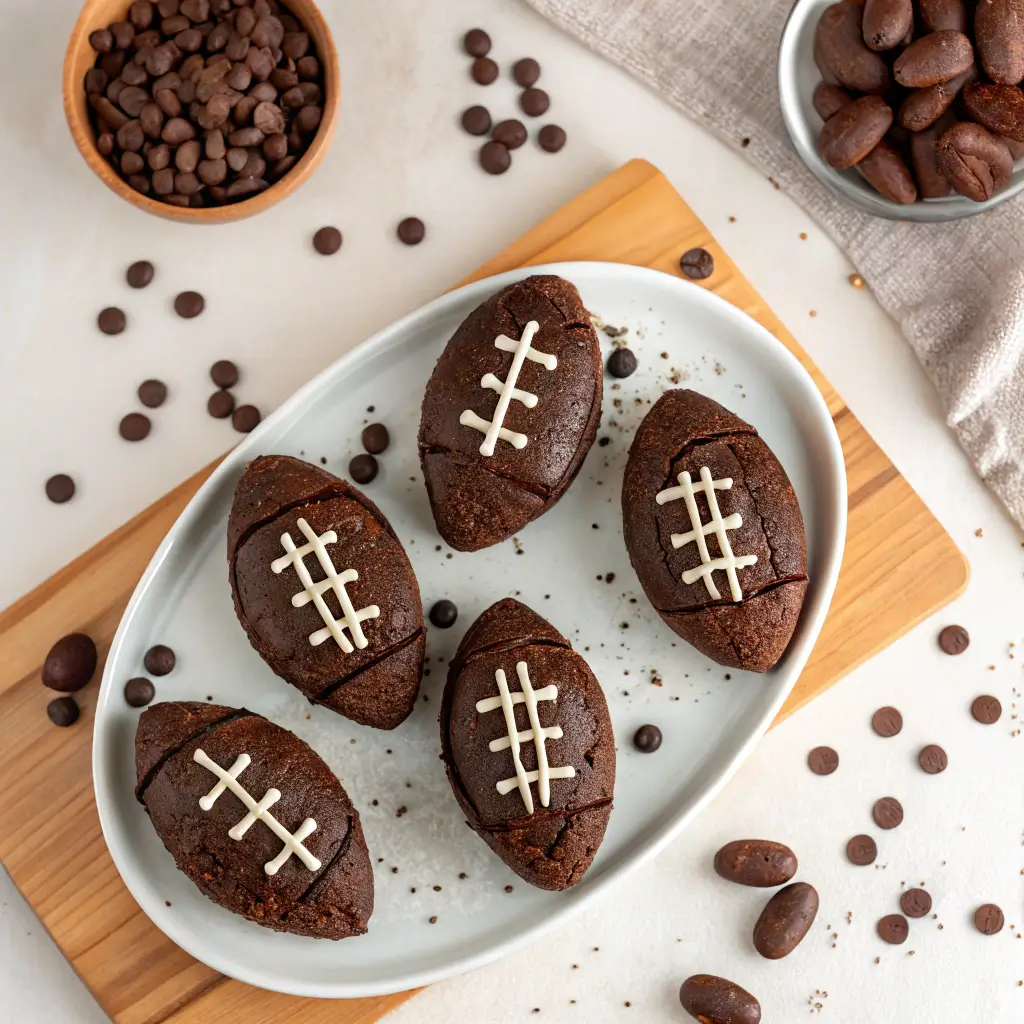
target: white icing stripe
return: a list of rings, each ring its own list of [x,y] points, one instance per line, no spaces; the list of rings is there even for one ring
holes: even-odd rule
[[[460,417],[460,424],[471,427],[486,434],[490,429],[492,424],[481,417],[471,410],[465,410]],[[497,433],[498,438],[508,441],[518,450],[525,448],[528,442],[526,435],[501,427]]]
[[[501,696],[496,696],[479,700],[476,705],[477,713],[485,713],[496,709],[502,706],[502,700]],[[557,687],[552,684],[533,692],[537,701],[556,700],[558,691]],[[525,699],[524,693],[519,692],[509,694],[513,705],[522,704]]]
[[[702,578],[712,599],[720,599],[721,595],[711,575],[718,570],[726,571],[732,600],[739,602],[744,598],[735,570],[757,564],[757,555],[734,555],[727,531],[742,527],[742,516],[737,512],[723,519],[715,491],[732,489],[733,481],[730,477],[715,481],[708,467],[700,469],[701,483],[693,485],[689,472],[684,471],[678,475],[679,486],[667,488],[656,495],[656,502],[660,505],[682,498],[689,514],[692,529],[686,533],[670,535],[673,548],[678,549],[695,541],[702,564],[683,572],[682,581],[688,585]],[[708,523],[702,524],[696,498],[697,493],[705,493],[711,518]],[[715,535],[721,556],[712,560],[707,546],[706,535]]]
[[[307,544],[297,548],[289,533],[282,534],[281,543],[287,553],[271,563],[271,570],[277,575],[289,565],[293,566],[304,589],[292,597],[291,604],[297,608],[313,603],[325,624],[324,628],[316,631],[309,636],[311,646],[317,646],[332,636],[346,655],[357,649],[365,649],[369,644],[359,623],[380,616],[378,605],[370,605],[356,611],[344,585],[359,580],[358,571],[348,568],[338,575],[325,544],[337,543],[337,534],[331,529],[318,537],[305,519],[299,518],[296,525],[307,539]],[[311,553],[315,555],[326,576],[324,580],[314,584],[304,560]],[[322,595],[329,590],[333,591],[342,610],[342,618],[336,621]],[[352,641],[343,633],[347,627],[352,636]]]
[[[531,409],[535,407],[538,401],[537,396],[529,392],[513,388],[511,394],[513,399],[519,401],[526,407]],[[481,387],[496,391],[500,394],[504,384],[493,373],[487,373],[481,380]]]
[[[526,353],[526,359],[542,364],[549,372],[557,368],[557,359],[556,355],[540,352],[531,348]],[[520,342],[503,335],[495,339],[495,347],[505,352],[515,352]]]
[[[489,745],[490,752],[496,752],[507,749],[511,746],[511,741],[510,737],[506,736],[491,741]],[[553,726],[542,729],[541,731],[545,739],[560,739],[563,735],[563,729],[559,726]],[[532,740],[533,736],[532,730],[522,730],[516,735],[520,743]]]
[[[241,840],[252,825],[259,819],[283,842],[284,847],[278,856],[264,865],[265,873],[273,877],[292,855],[297,856],[309,871],[318,871],[322,865],[320,860],[301,844],[317,827],[314,819],[306,818],[293,835],[268,811],[282,797],[277,789],[271,787],[258,803],[236,779],[251,762],[249,755],[243,753],[238,756],[230,769],[225,770],[200,749],[195,749],[193,760],[213,773],[219,780],[207,795],[200,798],[199,805],[204,812],[211,810],[219,797],[227,790],[240,800],[248,812],[228,833],[233,840]]]
[[[575,769],[571,766],[557,767],[548,769],[548,779],[572,778],[575,776]],[[518,786],[521,782],[517,777],[497,782],[497,789],[500,795],[506,795]],[[523,777],[527,784],[538,781],[539,775],[538,771],[529,771]],[[532,806],[529,813],[532,813]]]

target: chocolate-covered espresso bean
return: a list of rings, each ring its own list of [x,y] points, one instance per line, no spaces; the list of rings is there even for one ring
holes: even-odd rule
[[[986,201],[1009,180],[1013,164],[1009,150],[1004,142],[979,124],[960,122],[948,130],[938,142],[937,157],[940,170],[957,192],[975,201]]]
[[[857,171],[884,197],[894,202],[906,205],[917,201],[918,192],[912,173],[906,162],[893,145],[883,139],[856,166]]]
[[[899,110],[898,123],[909,131],[914,132],[924,130],[936,122],[951,106],[963,87],[977,75],[973,66],[960,75],[946,82],[915,90],[906,98]]]
[[[970,40],[964,33],[951,30],[941,30],[922,37],[914,41],[902,52],[893,65],[893,74],[898,84],[913,88],[922,88],[951,80],[971,68],[974,62],[974,51]]]
[[[686,1012],[702,1024],[761,1024],[761,1009],[758,1001],[755,997],[735,983],[717,976],[702,974],[687,978],[681,986],[679,996],[681,1005]]]
[[[812,100],[814,108],[823,121],[826,121],[836,113],[851,100],[849,93],[840,86],[823,82],[819,84],[814,93]]]
[[[937,152],[938,141],[948,127],[943,120],[936,125],[923,131],[912,134],[910,140],[910,156],[920,198],[940,198],[948,195],[952,189],[948,180],[939,168]]]
[[[892,124],[893,116],[892,109],[878,96],[863,96],[844,106],[826,122],[822,129],[819,141],[820,153],[828,164],[838,170],[845,170],[860,162],[881,141]]]
[[[966,111],[973,119],[994,133],[1024,144],[1024,93],[1016,86],[994,83],[975,83],[968,85],[964,91],[963,100]]]
[[[953,30],[965,32],[967,28],[967,13],[964,0],[917,0],[917,7],[922,23],[929,33],[942,30]]]
[[[817,913],[819,901],[817,891],[807,883],[801,882],[788,885],[773,895],[764,908],[754,928],[753,940],[756,950],[764,957],[770,959],[780,959],[790,954],[808,933]]]
[[[975,11],[974,30],[981,66],[994,83],[1015,85],[1024,80],[1024,0],[979,0]]]
[[[899,45],[912,30],[914,17],[912,0],[866,0],[863,13],[862,34],[865,42],[871,50],[882,51],[891,49]]]
[[[735,840],[722,847],[715,855],[714,866],[716,873],[726,880],[753,887],[774,887],[786,883],[795,875],[797,868],[797,858],[793,851],[783,844],[767,840]]]
[[[843,0],[826,9],[819,21],[815,37],[815,53],[817,58],[842,86],[860,92],[882,95],[891,87],[891,76],[887,65],[881,56],[868,48],[862,34],[863,5],[856,0]]]

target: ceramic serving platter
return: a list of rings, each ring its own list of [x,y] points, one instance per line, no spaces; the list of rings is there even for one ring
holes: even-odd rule
[[[106,663],[95,727],[93,766],[99,816],[111,854],[129,890],[156,925],[191,954],[222,973],[255,985],[300,995],[348,998],[407,989],[482,965],[530,941],[667,844],[717,792],[770,724],[804,665],[826,613],[839,569],[845,533],[846,495],[842,451],[825,403],[810,378],[784,346],[746,315],[699,286],[649,269],[595,262],[558,264],[502,274],[448,293],[374,336],[306,385],[234,450],[197,494],[159,548],[128,606]],[[392,733],[369,730],[314,706],[274,675],[250,647],[232,609],[225,552],[226,522],[233,490],[248,460],[263,452],[296,455],[343,475],[366,422],[385,422],[393,443],[379,459],[382,472],[364,489],[390,519],[410,556],[427,607],[444,597],[458,604],[459,619],[451,630],[429,629],[426,674],[411,718]],[[133,741],[139,713],[123,701],[124,682],[143,672],[142,655],[154,643],[170,644],[179,658],[173,673],[157,680],[157,700],[206,700],[256,711],[305,738],[338,774],[361,815],[375,873],[376,905],[367,936],[336,942],[276,934],[208,902],[176,868],[134,796]],[[501,546],[470,554],[452,552],[440,541],[430,515],[416,448],[420,398],[435,361],[461,320],[491,293],[531,272],[555,272],[575,283],[598,325],[619,328],[639,357],[639,371],[622,382],[606,377],[600,436],[574,484],[553,511]],[[765,676],[722,670],[673,635],[646,601],[628,561],[621,530],[620,485],[628,448],[637,424],[664,389],[679,386],[701,390],[756,426],[790,475],[806,521],[810,585],[796,634],[780,666]],[[552,622],[587,660],[606,692],[619,752],[615,802],[604,844],[581,884],[563,894],[534,890],[505,867],[465,825],[440,763],[437,719],[447,666],[465,629],[484,608],[504,596],[516,596]],[[637,727],[649,721],[661,727],[665,741],[654,755],[641,755],[629,742]],[[598,329],[606,357],[613,343],[607,331]]]

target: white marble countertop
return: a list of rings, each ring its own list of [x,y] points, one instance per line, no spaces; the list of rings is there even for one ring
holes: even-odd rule
[[[866,291],[849,287],[850,266],[803,212],[733,152],[539,19],[518,0],[391,0],[386,4],[324,0],[341,54],[343,92],[340,128],[323,168],[294,198],[253,221],[211,229],[186,228],[141,215],[101,188],[71,145],[60,108],[59,69],[77,0],[0,0],[0,89],[5,98],[0,139],[5,198],[0,226],[0,469],[0,533],[6,536],[0,607],[12,601],[231,444],[231,428],[203,413],[211,361],[233,357],[245,372],[239,394],[267,410],[362,337],[438,293],[574,194],[632,156],[645,156],[665,172],[800,341],[968,555],[974,575],[967,592],[949,611],[922,625],[769,735],[715,803],[669,849],[572,922],[509,960],[430,988],[392,1015],[397,1022],[520,1021],[539,1008],[542,1020],[679,1021],[678,984],[692,972],[723,973],[759,995],[768,1021],[798,1021],[820,1001],[822,1017],[847,1024],[887,1021],[1010,1021],[1024,1019],[1024,968],[1013,922],[1024,930],[1020,737],[1011,737],[1013,690],[1022,675],[1008,645],[1020,639],[1021,535],[980,482],[945,426],[934,394],[906,344]],[[474,166],[475,142],[457,129],[457,114],[475,101],[512,116],[515,90],[506,79],[485,91],[470,82],[457,40],[474,23],[490,31],[501,64],[529,54],[541,61],[553,119],[567,128],[569,143],[557,157],[524,146],[507,176],[490,178]],[[749,932],[765,895],[728,886],[711,872],[711,854],[723,841],[756,834],[791,843],[823,899],[818,921],[801,947],[785,962],[764,962],[750,948]],[[24,1023],[105,1019],[8,880],[0,872],[0,1020]],[[886,793],[900,797],[908,817],[885,841],[879,869],[853,869],[842,855],[848,836],[871,828],[870,804]],[[900,885],[924,881],[939,917],[915,922],[905,947],[883,946],[873,923],[896,908]],[[135,408],[134,387],[149,375],[167,380],[172,392],[145,444],[130,446],[116,437],[119,416]],[[208,294],[208,313],[188,323],[167,314],[168,296],[190,286]],[[882,742],[869,731],[870,713],[884,703],[900,707],[906,723],[900,738]],[[957,660],[938,653],[936,630],[951,620],[971,629],[972,647]],[[107,339],[93,328],[95,313],[106,304],[124,304],[132,318],[129,332]],[[121,280],[125,264],[140,257],[158,265],[158,286],[130,295]],[[69,506],[51,506],[42,495],[43,480],[63,470],[79,480],[79,493]],[[987,939],[970,924],[974,908],[985,901],[1002,905],[1009,927]],[[344,230],[344,249],[328,261],[312,254],[308,237],[326,222]],[[1005,719],[989,729],[972,722],[968,705],[983,691],[1001,697]],[[806,752],[822,742],[840,750],[840,770],[827,779],[806,769]],[[917,769],[915,752],[927,741],[945,746],[951,767],[935,778]],[[411,213],[427,221],[426,243],[410,250],[394,241],[394,224]]]

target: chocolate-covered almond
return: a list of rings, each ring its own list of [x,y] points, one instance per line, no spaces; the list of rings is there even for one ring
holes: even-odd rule
[[[961,121],[948,130],[939,141],[937,155],[940,170],[957,192],[975,201],[986,201],[1008,181],[1012,171],[1013,161],[1005,143],[980,125]]]
[[[819,84],[813,95],[812,102],[815,110],[825,122],[852,100],[849,93],[840,86],[823,82]]]
[[[912,165],[919,192],[920,199],[939,198],[949,195],[952,186],[938,167],[937,146],[940,138],[946,129],[945,125],[941,122],[936,125],[923,131],[912,134],[910,141],[910,152]]]
[[[758,1024],[761,1020],[761,1010],[759,1002],[755,997],[735,983],[720,977],[704,974],[699,974],[686,979],[681,986],[679,996],[682,1007],[691,1016],[703,1024]]]
[[[866,46],[862,33],[863,5],[855,0],[842,0],[825,10],[818,22],[815,38],[815,52],[817,60],[831,72],[839,84],[855,91],[880,95],[886,92],[892,83],[888,66],[880,56]]]
[[[969,69],[974,63],[974,51],[970,40],[964,33],[951,30],[933,32],[914,41],[902,52],[893,65],[893,73],[898,83],[911,88],[922,88],[951,80]]]
[[[889,50],[899,45],[912,30],[914,17],[912,0],[866,0],[863,13],[862,32],[864,41],[871,50],[878,51]]]
[[[972,118],[996,134],[1020,142],[1024,142],[1024,92],[1017,86],[994,83],[975,83],[968,85],[964,92],[963,100],[965,109]]]
[[[931,126],[948,110],[963,87],[977,76],[974,66],[949,81],[924,88],[914,90],[901,105],[898,116],[898,124],[912,132],[921,131]]]
[[[788,882],[795,874],[798,866],[795,853],[783,844],[767,840],[751,839],[733,841],[722,847],[715,855],[714,868],[718,875],[727,880],[739,884],[756,887],[775,887]]]
[[[946,30],[966,31],[967,21],[967,13],[964,0],[917,0],[917,6],[923,26],[930,32]]]
[[[1024,79],[1024,0],[979,0],[975,11],[974,30],[981,65],[988,76],[996,83],[1011,85],[1016,85]]]
[[[754,928],[753,941],[756,949],[763,957],[775,960],[789,955],[804,938],[811,926],[817,913],[819,902],[817,891],[808,883],[800,882],[788,885],[773,895],[764,908]]]
[[[891,108],[879,96],[863,96],[849,103],[830,118],[823,126],[819,140],[819,149],[822,157],[829,165],[838,170],[845,170],[860,162],[881,141],[892,124],[893,116]]]
[[[916,202],[918,193],[910,168],[895,147],[883,139],[869,154],[856,165],[858,172],[885,198],[900,204],[910,204]]]

